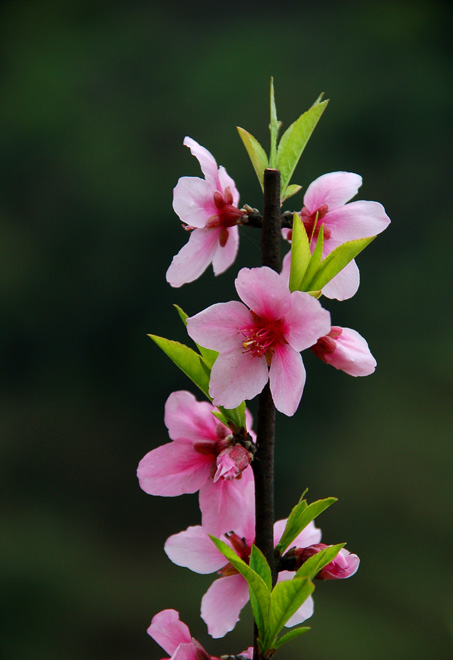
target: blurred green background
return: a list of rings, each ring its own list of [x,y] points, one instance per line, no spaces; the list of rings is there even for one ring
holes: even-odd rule
[[[379,365],[371,378],[353,379],[305,355],[308,377],[302,405],[295,418],[278,417],[277,516],[284,517],[306,486],[311,499],[336,494],[340,501],[320,519],[326,543],[346,540],[363,562],[355,579],[341,583],[317,583],[311,633],[279,652],[287,660],[445,660],[452,657],[453,603],[451,576],[452,514],[451,370],[452,366],[450,272],[452,235],[449,131],[451,102],[451,16],[446,2],[310,2],[113,2],[19,0],[3,3],[0,16],[0,265],[2,380],[1,451],[2,514],[0,524],[2,657],[9,660],[140,660],[164,654],[145,632],[154,613],[172,606],[212,654],[239,652],[251,642],[251,614],[247,607],[234,633],[215,643],[198,615],[200,599],[212,579],[172,565],[161,550],[167,536],[199,521],[197,497],[151,498],[140,490],[134,474],[139,458],[167,439],[162,407],[170,392],[191,387],[145,335],[149,332],[184,340],[172,302],[193,314],[212,303],[235,298],[233,282],[239,266],[259,264],[259,236],[243,230],[238,265],[216,280],[209,270],[198,283],[171,291],[164,272],[186,238],[171,207],[172,189],[181,175],[199,175],[198,165],[181,143],[187,134],[208,148],[235,179],[243,202],[260,207],[260,189],[234,127],[243,125],[267,146],[269,76],[274,75],[279,116],[286,127],[324,91],[331,102],[307,148],[293,180],[305,186],[322,173],[341,169],[360,173],[365,181],[358,198],[382,201],[393,223],[359,259],[362,283],[356,298],[342,304],[326,301],[336,324],[353,327],[366,337]],[[301,209],[302,195],[284,207]]]

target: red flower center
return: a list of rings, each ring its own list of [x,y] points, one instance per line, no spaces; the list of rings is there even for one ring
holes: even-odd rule
[[[221,228],[221,231],[219,241],[221,247],[225,246],[229,237],[228,228],[237,225],[244,212],[233,205],[233,197],[229,187],[226,187],[223,195],[217,191],[214,192],[214,203],[218,210],[217,214],[211,216],[207,221],[206,228]]]
[[[304,207],[301,212],[301,218],[308,236],[309,240],[317,239],[322,225],[323,225],[322,220],[328,212],[328,204],[323,204],[314,212],[310,214],[309,210]],[[329,239],[331,235],[331,230],[324,225],[324,231],[323,233],[325,241]]]
[[[283,334],[283,323],[281,319],[273,320],[269,320],[262,318],[251,312],[255,322],[243,327],[239,330],[246,339],[243,343],[244,353],[249,353],[251,358],[257,357],[261,358],[265,355],[269,365],[273,354],[276,344],[286,343]]]

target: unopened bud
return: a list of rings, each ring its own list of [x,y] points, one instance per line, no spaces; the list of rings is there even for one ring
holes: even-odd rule
[[[350,577],[355,574],[358,568],[360,561],[358,556],[347,551],[346,549],[342,548],[334,559],[321,569],[321,570],[315,577],[320,580],[343,579]],[[299,560],[301,565],[311,557],[330,546],[322,543],[318,543],[299,550]]]
[[[247,468],[251,461],[251,455],[249,451],[240,445],[238,443],[237,445],[229,446],[222,450],[217,457],[216,461],[217,469],[212,480],[215,482],[220,478],[227,479],[233,479],[239,477],[242,472]]]

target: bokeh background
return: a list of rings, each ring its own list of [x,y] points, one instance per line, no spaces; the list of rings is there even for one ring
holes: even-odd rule
[[[242,125],[267,146],[269,76],[274,75],[279,116],[286,127],[324,91],[331,102],[299,164],[294,181],[303,185],[329,170],[351,170],[364,176],[359,198],[382,201],[393,223],[358,260],[363,284],[349,303],[326,302],[337,324],[354,327],[367,338],[379,365],[374,376],[355,380],[306,355],[308,378],[301,408],[293,419],[278,417],[277,516],[284,517],[306,486],[311,499],[336,494],[340,501],[320,519],[326,543],[345,540],[363,561],[357,577],[343,583],[318,583],[311,633],[279,652],[289,660],[446,660],[452,653],[453,603],[451,575],[453,447],[451,433],[452,364],[450,274],[452,244],[449,115],[452,100],[450,30],[452,17],[446,5],[432,0],[383,2],[154,2],[17,0],[3,3],[0,16],[0,266],[2,381],[0,468],[3,495],[0,528],[1,583],[0,654],[7,660],[140,660],[164,654],[145,633],[151,617],[160,609],[174,607],[211,654],[239,652],[251,642],[251,612],[246,608],[235,631],[222,641],[211,641],[198,614],[200,598],[212,580],[172,565],[161,550],[167,536],[199,521],[196,497],[150,498],[139,489],[134,470],[142,455],[166,440],[163,405],[170,392],[191,386],[145,335],[150,332],[184,341],[184,332],[171,305],[178,302],[190,315],[215,302],[233,299],[236,268],[216,280],[210,270],[196,283],[174,291],[165,283],[165,269],[186,238],[172,209],[172,189],[181,175],[199,175],[198,165],[181,143],[187,134],[206,146],[235,179],[243,202],[260,208],[260,190],[234,126]],[[259,236],[243,230],[238,265],[259,265]],[[284,208],[301,208],[301,195]]]

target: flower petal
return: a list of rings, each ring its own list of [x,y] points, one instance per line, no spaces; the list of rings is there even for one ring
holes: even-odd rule
[[[312,213],[316,212],[323,204],[327,204],[330,211],[343,205],[356,195],[360,186],[362,185],[362,176],[353,173],[340,171],[325,174],[319,177],[309,185],[304,196],[304,206]]]
[[[240,612],[249,599],[249,594],[248,585],[245,579],[240,575],[234,575],[232,576],[222,577],[214,581],[205,594],[202,599],[201,606],[201,616],[207,625],[209,634],[214,638],[220,638],[232,630],[239,619]]]
[[[247,307],[238,301],[232,301],[225,303],[218,303],[211,306],[199,313],[187,319],[187,331],[189,335],[196,343],[207,348],[218,351],[226,351],[235,348],[241,350],[244,339],[239,329],[253,320]]]
[[[191,643],[180,644],[175,652],[169,660],[198,660],[199,656],[193,642],[189,642]]]
[[[179,618],[179,613],[172,609],[167,609],[156,614],[153,618],[150,625],[147,630],[148,633],[170,656],[175,652],[179,644],[192,643],[192,638],[188,627]]]
[[[219,354],[212,368],[211,373],[209,392],[215,406],[223,406],[229,409],[237,407],[245,400],[252,399],[262,391],[268,380],[268,369],[265,357],[251,357],[243,351],[242,343],[238,348]]]
[[[260,267],[251,269],[245,268],[241,269],[235,281],[235,284],[238,295],[247,306],[260,317],[268,319],[279,319],[284,316],[291,306],[289,289],[286,282],[282,279],[278,273],[267,267]]]
[[[341,243],[352,240],[373,236],[383,231],[390,224],[390,219],[385,212],[384,208],[380,203],[371,201],[355,201],[344,206],[328,212],[325,218],[326,224],[331,231],[332,238]]]
[[[218,171],[218,167],[215,159],[207,149],[203,147],[190,137],[186,136],[183,142],[184,146],[187,146],[190,150],[192,155],[199,161],[200,167],[206,179],[215,190],[220,190]]]
[[[374,372],[376,366],[376,362],[369,349],[367,342],[359,333],[352,329],[348,328],[342,328],[342,333],[336,340],[336,348],[333,353],[326,353],[324,357],[326,362],[352,376],[364,376],[369,375]]]
[[[177,565],[188,568],[193,571],[200,574],[208,574],[217,571],[226,565],[227,561],[214,544],[209,537],[207,531],[200,526],[190,526],[185,530],[169,537],[165,543],[164,550],[171,561]]]
[[[199,401],[189,391],[178,391],[172,393],[167,400],[165,406],[165,424],[168,430],[171,439],[192,444],[201,440],[205,442],[211,440],[214,444],[218,439],[216,432],[216,428],[219,423],[212,415],[213,406],[206,401]]]
[[[210,478],[200,490],[199,498],[203,529],[217,537],[228,532],[233,531],[241,537],[246,538],[251,544],[255,536],[255,517],[254,482],[252,469],[249,465],[239,478],[228,480],[220,479],[215,483]]]
[[[294,540],[291,544],[291,546],[295,546],[301,548],[307,547],[315,543],[319,543],[321,539],[321,530],[315,526],[314,521],[311,521]],[[274,546],[279,543],[284,531],[286,525],[287,519],[279,520],[274,523]]]
[[[204,228],[209,218],[219,212],[214,201],[215,187],[206,180],[195,177],[181,177],[178,182],[173,191],[173,208],[175,212],[184,223],[191,227]]]
[[[273,356],[269,373],[270,387],[274,403],[277,409],[284,414],[291,417],[296,411],[301,398],[306,378],[306,374],[301,355],[287,344],[281,345],[276,346]]]
[[[212,229],[196,229],[191,232],[188,243],[182,247],[178,254],[174,256],[166,274],[166,280],[172,287],[177,288],[185,284],[193,281],[200,277],[212,261],[218,244],[220,229],[214,228]]]
[[[290,618],[285,625],[285,627],[291,627],[301,623],[307,619],[312,616],[314,609],[314,602],[311,594],[302,604],[296,612]],[[293,579],[295,573],[288,571],[282,571],[278,573],[278,578],[277,582],[280,582]]]
[[[222,188],[220,192],[224,193],[225,189],[228,187],[232,195],[233,201],[233,206],[238,206],[239,200],[239,193],[237,189],[234,181],[227,173],[224,167],[220,166],[218,170],[218,174],[220,183]]]
[[[359,288],[360,280],[360,273],[355,261],[353,260],[344,268],[329,282],[323,287],[322,293],[329,299],[345,300],[353,297]]]
[[[211,465],[213,461],[213,455],[207,455],[196,452],[191,444],[179,442],[170,442],[149,452],[143,457],[138,466],[137,474],[141,488],[150,495],[171,496],[177,496],[183,494],[196,492],[205,484],[210,474]]]
[[[286,327],[284,335],[286,340],[294,350],[301,351],[310,347],[321,337],[327,334],[330,330],[330,313],[322,307],[319,301],[307,293],[296,291],[291,294],[291,308],[284,318]]]
[[[231,266],[235,260],[237,255],[239,242],[239,237],[238,226],[227,228],[228,235],[228,239],[225,245],[222,247],[219,241],[212,263],[215,276],[221,274]]]

